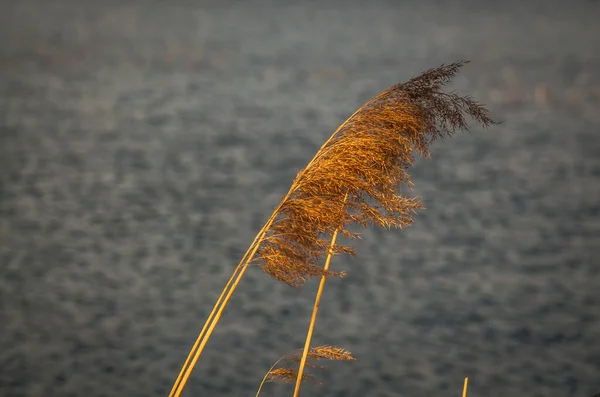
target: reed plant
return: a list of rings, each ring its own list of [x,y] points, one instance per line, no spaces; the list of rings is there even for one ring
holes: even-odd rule
[[[189,354],[169,396],[179,396],[231,297],[249,266],[258,264],[264,272],[281,282],[293,287],[302,287],[310,278],[319,278],[320,281],[302,354],[298,357],[299,365],[298,370],[283,369],[275,373],[271,369],[267,374],[271,379],[296,377],[294,396],[298,396],[307,361],[315,351],[310,345],[326,278],[344,276],[344,272],[334,272],[329,269],[332,257],[337,254],[357,254],[352,246],[340,244],[337,236],[342,235],[349,241],[360,236],[350,226],[357,225],[363,228],[373,225],[389,228],[402,228],[411,224],[416,211],[423,207],[419,199],[406,196],[405,192],[413,186],[408,170],[415,161],[414,153],[428,158],[430,145],[436,140],[470,128],[467,122],[468,116],[485,127],[494,123],[483,106],[470,97],[442,91],[465,63],[461,61],[428,70],[406,82],[394,85],[371,99],[344,121],[322,146],[305,168],[298,173],[291,186],[243,256],[217,301]]]
[[[313,375],[304,373],[300,375],[298,370],[293,367],[289,367],[277,366],[283,362],[301,363],[304,349],[300,349],[296,353],[285,355],[275,362],[264,376],[255,397],[258,397],[265,383],[273,382],[296,383],[299,377],[302,381],[309,380],[313,380]],[[329,345],[325,345],[308,349],[307,359],[314,360],[327,360],[350,361],[356,360],[350,352],[342,348],[336,347]],[[315,364],[306,362],[306,366],[317,368],[324,368]]]

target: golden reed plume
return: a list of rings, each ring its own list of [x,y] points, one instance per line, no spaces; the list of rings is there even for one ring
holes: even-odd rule
[[[468,130],[467,115],[486,127],[494,122],[484,107],[469,97],[440,91],[442,87],[452,79],[465,62],[457,62],[431,69],[404,83],[395,85],[370,100],[345,121],[323,145],[307,166],[299,172],[290,189],[280,202],[239,263],[208,318],[173,387],[170,397],[180,395],[198,359],[240,280],[250,264],[259,264],[265,272],[282,282],[294,287],[300,287],[311,277],[340,276],[344,274],[328,271],[329,261],[334,253],[354,254],[353,248],[335,243],[338,233],[350,238],[358,236],[347,228],[353,223],[364,227],[374,224],[386,227],[403,227],[412,223],[415,211],[423,207],[419,200],[401,195],[400,188],[413,186],[407,171],[414,161],[413,151],[425,157],[429,157],[429,145],[438,138],[451,135],[458,130]],[[318,262],[327,256],[326,266],[320,267]]]
[[[299,376],[298,372],[295,368],[287,367],[281,367],[277,368],[278,364],[285,361],[301,362],[302,349],[295,353],[286,355],[282,357],[274,363],[264,377],[255,396],[258,397],[265,383],[276,382],[291,383],[296,383]],[[313,360],[327,360],[350,361],[356,360],[349,351],[342,348],[336,347],[329,345],[324,345],[308,349],[307,358]],[[313,380],[312,374],[302,374],[301,380]],[[307,362],[306,365],[315,368],[323,368],[319,366]]]

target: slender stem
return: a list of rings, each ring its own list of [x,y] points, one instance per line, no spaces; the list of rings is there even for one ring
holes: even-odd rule
[[[201,342],[205,335],[206,330],[213,321],[214,316],[222,302],[223,298],[226,294],[236,276],[242,268],[244,264],[247,264],[252,258],[248,258],[251,251],[249,249],[244,255],[228,281],[212,310],[201,331],[189,353],[187,358],[170,392],[169,397],[173,397],[180,384],[182,378]],[[260,241],[264,238],[266,225],[257,235],[249,248],[252,248]]]
[[[468,377],[466,377],[464,381],[464,384],[462,397],[466,397],[467,391],[468,381]]]
[[[179,374],[170,392],[169,397],[173,397],[176,391],[179,387],[181,380],[185,372],[189,365],[191,359],[198,347],[201,341],[204,337],[205,332],[208,326],[212,321],[213,317],[223,298],[232,281],[238,272],[240,268],[238,265],[235,270],[222,292],[211,312],[202,329],[194,344],[189,353],[184,364],[181,369]]]
[[[172,397],[179,397],[182,392],[189,377],[221,316],[224,309],[234,292],[247,268],[250,261],[258,249],[260,244],[256,243],[251,246],[252,250],[244,256],[247,259],[235,269],[234,274],[238,273],[231,285],[220,306],[217,310],[203,338],[199,337],[190,354],[195,350],[193,357],[188,362],[187,368],[183,372],[174,386],[174,391],[172,391]],[[257,237],[256,241],[262,241],[266,232],[262,231],[260,239]],[[268,222],[264,229],[268,228],[272,222]],[[223,292],[228,288],[226,287]],[[184,363],[184,369],[186,366]]]
[[[305,171],[316,161],[322,151],[338,133],[362,108],[362,106],[340,125],[321,147],[315,156],[298,176],[269,219],[255,238],[252,244],[246,252],[227,283],[222,292],[189,353],[183,366],[170,392],[169,397],[179,397],[199,357],[221,316],[221,314],[255,254],[266,235],[266,234],[277,216],[279,211],[287,199],[291,196],[298,186],[296,182],[300,180]],[[373,102],[387,92],[384,92],[367,102],[363,107]]]
[[[323,269],[323,271],[316,296],[305,342],[305,344],[299,367],[295,388],[293,396],[298,397],[308,354],[313,333],[320,304],[320,302],[323,292],[327,276],[327,274],[333,254],[335,244],[339,231],[339,227],[334,230],[329,250]],[[344,206],[346,202],[349,194],[347,192],[344,198]]]
[[[326,279],[327,276],[325,272],[328,270],[333,254],[333,249],[338,233],[338,229],[336,229],[333,234],[330,248],[324,267],[324,271],[322,275],[316,297],[315,304],[314,304],[304,348],[300,363],[293,397],[298,397],[303,374],[308,354],[316,320],[321,298],[323,292]]]

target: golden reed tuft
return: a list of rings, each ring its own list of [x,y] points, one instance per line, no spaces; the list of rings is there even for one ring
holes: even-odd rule
[[[279,363],[283,361],[301,362],[303,349],[301,349],[292,354],[285,355],[275,362],[264,377],[260,385],[256,394],[257,397],[265,383],[276,382],[281,382],[291,384],[296,383],[299,373],[295,368],[287,367],[282,367],[276,368]],[[325,360],[352,361],[356,360],[349,351],[342,348],[336,347],[329,345],[317,346],[319,347],[310,348],[307,354],[307,358],[313,360]],[[313,380],[313,375],[302,373],[302,381],[309,380]],[[305,365],[314,368],[323,368],[308,362]]]
[[[372,99],[360,108],[341,125],[319,150],[307,167],[299,172],[290,189],[280,202],[239,263],[208,318],[173,387],[170,397],[179,396],[234,290],[250,264],[260,264],[263,271],[280,281],[294,287],[301,287],[310,277],[335,276],[344,275],[319,266],[320,260],[329,253],[355,253],[353,248],[334,243],[338,232],[347,237],[359,237],[348,228],[352,223],[365,227],[372,223],[386,228],[411,225],[415,211],[423,207],[418,199],[403,196],[400,190],[402,186],[411,189],[412,183],[407,170],[414,162],[413,151],[428,158],[430,144],[437,139],[468,128],[467,120],[469,116],[485,127],[494,123],[485,108],[470,97],[440,91],[442,87],[451,80],[465,63],[461,61],[431,69],[406,82],[392,86]]]
[[[423,207],[418,199],[405,197],[398,193],[400,185],[413,186],[406,170],[414,163],[413,150],[428,158],[430,144],[437,138],[468,127],[465,118],[467,114],[485,125],[492,123],[485,109],[470,98],[439,92],[441,86],[450,79],[464,63],[460,62],[430,70],[405,83],[396,85],[376,96],[346,120],[320,150],[306,168],[298,174],[287,197],[280,205],[271,226],[263,239],[254,261],[262,261],[262,269],[280,281],[295,287],[303,285],[310,276],[321,276],[323,271],[318,262],[327,254],[332,235],[336,228],[345,237],[357,237],[346,228],[352,222],[366,228],[369,223],[387,227],[403,227],[412,223],[414,211]],[[355,254],[351,247],[335,245],[334,252]]]

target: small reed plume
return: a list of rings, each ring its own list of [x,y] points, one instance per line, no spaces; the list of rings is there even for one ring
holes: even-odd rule
[[[389,228],[411,225],[416,210],[423,208],[419,200],[402,196],[401,186],[410,189],[412,185],[407,169],[414,163],[413,152],[428,158],[430,144],[437,139],[468,128],[467,120],[469,116],[484,126],[494,123],[485,108],[469,97],[441,91],[442,87],[452,79],[465,62],[458,62],[431,69],[404,83],[395,85],[370,100],[345,121],[324,144],[306,167],[298,174],[289,190],[259,233],[238,265],[210,314],[175,383],[170,396],[179,396],[225,307],[250,264],[259,264],[263,271],[280,281],[294,287],[301,287],[310,277],[321,277],[315,308],[318,304],[326,276],[342,276],[343,273],[329,271],[330,256],[340,253],[355,254],[353,248],[336,243],[337,234],[352,238],[359,236],[348,229],[350,224],[356,224],[364,227],[373,224]],[[298,377],[302,380],[302,372],[316,315],[314,310]],[[326,256],[325,266],[320,267],[319,262]]]
[[[290,384],[295,383],[298,377],[298,372],[295,368],[289,367],[276,367],[283,361],[299,363],[301,360],[302,348],[295,353],[284,356],[275,362],[264,377],[255,396],[257,397],[265,383],[276,382],[281,382]],[[349,351],[342,348],[336,347],[329,345],[325,345],[309,349],[307,356],[309,360],[327,360],[350,361],[356,360]],[[313,380],[312,374],[302,374],[302,380]],[[308,362],[305,365],[314,368],[324,368]]]

